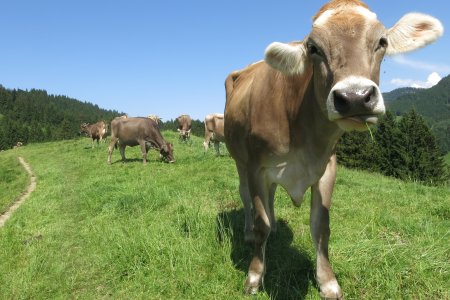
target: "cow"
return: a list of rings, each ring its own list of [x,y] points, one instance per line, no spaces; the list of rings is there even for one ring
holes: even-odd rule
[[[148,114],[148,118],[154,120],[158,125],[159,127],[159,125],[162,121],[162,118],[157,115],[151,115],[153,114],[149,115]]]
[[[203,143],[205,152],[209,149],[210,142],[213,142],[217,157],[220,156],[220,142],[225,142],[224,135],[224,114],[215,113],[213,114],[208,114],[205,118],[205,139]]]
[[[13,146],[13,149],[15,149],[19,148],[23,146],[23,143],[20,141],[19,140],[16,144],[16,145]]]
[[[287,43],[274,42],[266,48],[264,60],[250,65],[241,70],[230,73],[225,82],[226,95],[225,112],[225,140],[229,153],[235,161],[239,177],[239,193],[243,202],[245,217],[244,239],[253,243],[254,250],[245,285],[246,293],[255,294],[262,284],[266,268],[265,246],[270,232],[276,230],[274,207],[274,197],[277,186],[281,185],[287,192],[295,205],[299,206],[307,189],[311,187],[310,229],[316,252],[316,278],[322,298],[339,299],[344,297],[328,259],[329,225],[329,212],[336,175],[336,144],[344,132],[353,130],[364,131],[368,124],[376,123],[379,116],[385,112],[385,107],[379,87],[380,65],[384,56],[408,52],[433,42],[443,34],[443,27],[440,21],[430,16],[417,13],[406,14],[390,29],[385,28],[366,4],[358,0],[332,0],[324,5],[314,17],[312,30],[304,40]]]
[[[179,133],[179,139],[182,141],[186,141],[190,139],[190,135],[192,124],[192,120],[190,116],[186,114],[184,114],[177,117],[176,122],[177,120],[178,126],[177,130]]]
[[[96,140],[98,145],[100,140],[101,143],[102,141],[105,136],[108,129],[108,124],[104,121],[100,121],[94,124],[85,123],[81,124],[80,128],[82,133],[86,134],[88,137],[92,138],[92,148],[94,148],[94,141]]]
[[[111,164],[111,158],[114,148],[118,146],[121,153],[122,161],[126,161],[125,154],[125,150],[126,146],[133,146],[140,145],[144,164],[147,164],[147,154],[149,149],[153,148],[159,150],[161,157],[164,161],[172,163],[175,162],[173,151],[173,144],[166,142],[161,134],[157,123],[152,119],[140,117],[134,118],[115,118],[111,123],[111,141],[108,148],[108,164]]]

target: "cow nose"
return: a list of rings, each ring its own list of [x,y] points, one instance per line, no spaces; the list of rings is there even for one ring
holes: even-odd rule
[[[377,101],[375,88],[373,86],[355,91],[341,90],[337,90],[333,91],[334,100],[334,104],[336,111],[342,115],[363,113],[372,110],[376,105]]]

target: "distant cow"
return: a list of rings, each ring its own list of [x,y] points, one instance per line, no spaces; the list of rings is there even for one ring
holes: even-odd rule
[[[316,278],[322,297],[328,299],[342,298],[342,292],[331,266],[328,255],[328,244],[330,233],[329,212],[336,175],[336,143],[345,131],[367,129],[367,124],[376,123],[379,116],[385,112],[385,106],[379,86],[380,65],[385,55],[398,54],[419,48],[437,39],[444,32],[441,23],[433,17],[417,13],[407,14],[390,29],[386,29],[364,3],[358,0],[332,0],[321,9],[313,19],[312,32],[302,41],[287,43],[273,43],[266,49],[265,60],[231,73],[226,80],[225,136],[227,147],[236,164],[240,181],[239,191],[243,202],[245,214],[245,238],[253,243],[253,257],[249,266],[245,287],[247,293],[256,293],[263,282],[263,277],[266,271],[266,245],[270,233],[276,229],[276,221],[274,211],[274,198],[277,186],[281,185],[290,196],[294,204],[300,205],[307,189],[311,187],[311,198],[310,226],[312,239],[316,249]],[[352,255],[362,256],[363,252]]]
[[[23,143],[19,141],[16,143],[17,144],[13,146],[13,149],[19,148],[23,146]]]
[[[85,134],[89,137],[92,138],[92,146],[94,149],[94,141],[97,140],[98,145],[99,141],[103,141],[104,136],[105,137],[108,127],[108,126],[105,121],[100,121],[94,124],[85,123],[81,124],[80,129],[81,127],[81,132]]]
[[[162,121],[162,118],[157,115],[151,115],[153,114],[149,115],[148,114],[148,118],[154,120],[158,125],[159,126]]]
[[[204,146],[205,152],[207,151],[211,142],[213,142],[216,153],[216,155],[220,156],[220,142],[225,142],[224,135],[224,114],[214,113],[216,114],[210,114],[205,117],[205,139],[203,144]]]
[[[133,146],[140,145],[144,164],[147,164],[147,154],[149,149],[153,148],[159,151],[163,160],[170,163],[175,162],[173,154],[173,145],[165,141],[161,134],[158,126],[154,120],[147,118],[115,118],[111,123],[111,140],[109,147],[108,164],[111,164],[111,158],[113,150],[118,145],[123,161],[125,161],[125,146]]]
[[[176,120],[178,124],[178,128],[179,136],[180,140],[185,141],[186,141],[190,138],[190,134],[192,125],[192,120],[190,116],[186,114],[182,114],[184,115],[180,115]]]

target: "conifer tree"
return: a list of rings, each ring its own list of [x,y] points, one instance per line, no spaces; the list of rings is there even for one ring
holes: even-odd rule
[[[343,135],[337,146],[337,153],[338,163],[350,168],[354,168],[363,170],[367,170],[377,172],[379,170],[374,158],[377,155],[375,146],[371,138],[369,133],[365,132],[348,132]]]
[[[377,163],[382,174],[402,179],[407,179],[409,174],[407,163],[407,157],[405,143],[405,138],[402,132],[399,128],[394,116],[391,112],[387,111],[385,116],[379,121],[378,127],[375,133],[375,137],[377,150]]]
[[[403,117],[400,123],[400,128],[405,136],[405,143],[407,151],[407,162],[410,180],[418,181],[429,184],[439,184],[445,180],[445,168],[442,154],[437,145],[436,140],[430,129],[426,124],[424,119],[417,113],[415,109],[413,109]]]

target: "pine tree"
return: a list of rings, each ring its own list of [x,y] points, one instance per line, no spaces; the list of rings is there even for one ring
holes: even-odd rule
[[[376,172],[379,170],[377,165],[374,156],[376,156],[376,150],[375,145],[371,138],[370,134],[366,132],[348,132],[343,135],[337,146],[337,154],[338,162],[343,165],[349,168],[354,168],[363,170],[367,170]]]
[[[380,172],[385,175],[394,177],[405,180],[409,175],[407,163],[407,157],[405,145],[405,137],[399,128],[392,113],[391,114],[388,110],[386,114],[379,122],[378,127],[375,133],[375,138],[377,146],[377,155],[376,157]]]
[[[405,143],[407,151],[407,162],[409,173],[410,180],[418,181],[429,184],[441,184],[445,179],[445,167],[441,152],[438,147],[434,136],[422,117],[413,109],[403,117],[400,123],[400,129],[405,136]]]

